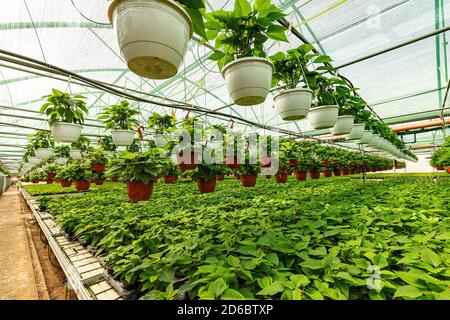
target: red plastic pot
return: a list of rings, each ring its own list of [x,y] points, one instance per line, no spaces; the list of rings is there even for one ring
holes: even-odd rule
[[[218,178],[214,177],[207,181],[206,181],[203,179],[198,180],[197,183],[198,188],[201,193],[211,193],[215,191],[216,183],[217,179]]]
[[[92,164],[91,167],[92,168],[98,173],[103,173],[105,170],[105,164],[97,163],[96,164]]]
[[[265,175],[266,180],[267,179],[271,179],[272,177],[272,175]]]
[[[326,178],[332,177],[333,173],[331,170],[324,170],[323,173],[324,177],[328,177]]]
[[[50,179],[54,179],[56,177],[56,173],[47,173],[47,178]]]
[[[307,179],[307,173],[305,172],[295,172],[295,176],[298,181],[303,181]]]
[[[257,175],[243,176],[245,175],[241,176],[241,182],[244,188],[245,187],[255,187],[257,180]]]
[[[297,167],[299,163],[299,161],[295,159],[290,159],[289,158],[288,163],[291,167]]]
[[[236,169],[240,167],[240,163],[239,165],[237,157],[226,157],[225,160],[225,164],[231,169]]]
[[[53,184],[54,180],[53,180],[50,179],[45,182],[48,184]]]
[[[435,169],[439,171],[443,171],[446,169],[444,167],[440,166],[436,166]]]
[[[342,175],[347,176],[349,175],[349,170],[347,169],[342,169]]]
[[[342,171],[340,170],[334,170],[333,173],[335,176],[341,176],[342,175]]]
[[[355,169],[354,171],[353,169],[349,171],[350,176],[351,175],[354,175],[355,173]]]
[[[154,185],[154,181],[150,181],[147,185],[142,182],[126,182],[127,186],[128,196],[130,200],[134,202],[145,201],[149,200],[153,192]]]
[[[286,183],[288,180],[288,175],[289,177],[288,173],[282,173],[280,174],[276,174],[275,177],[277,183]]]
[[[40,183],[39,182],[39,180],[31,180],[31,183],[36,184]]]
[[[112,182],[119,182],[119,178],[115,177],[112,177],[110,178]]]
[[[449,174],[450,174],[450,167],[446,169],[446,173]]]
[[[220,181],[224,181],[225,180],[225,176],[224,175],[220,175],[216,178]]]
[[[90,186],[90,181],[80,180],[76,180],[75,182],[75,186],[77,191],[84,191],[89,190]]]
[[[179,165],[179,167],[181,171],[192,170],[196,168],[196,163],[197,158],[198,158],[196,153],[195,152],[191,152],[190,154],[190,158],[187,163],[184,162],[183,155],[184,155],[183,152],[179,152],[181,153],[177,154],[177,161]]]
[[[104,181],[104,179],[95,179],[94,182],[96,185],[103,185]]]
[[[310,175],[311,179],[319,179],[320,177],[320,172],[310,172]]]
[[[164,178],[164,182],[167,184],[171,184],[178,180],[178,176],[167,176],[165,177]]]
[[[260,160],[261,164],[262,169],[263,168],[267,168],[271,167],[272,157],[267,156],[263,156],[263,158],[262,156]]]
[[[62,180],[60,181],[61,187],[65,188],[68,187],[70,187],[72,183],[72,181],[71,180]]]

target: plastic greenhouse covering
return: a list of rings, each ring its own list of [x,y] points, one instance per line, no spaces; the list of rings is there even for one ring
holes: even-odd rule
[[[321,52],[333,57],[333,65],[359,89],[362,96],[379,116],[391,125],[402,121],[402,126],[417,119],[439,118],[449,77],[448,33],[442,33],[355,63],[351,63],[361,58],[446,27],[450,24],[450,1],[442,0],[285,0],[274,0],[275,4],[286,13],[291,26],[297,30]],[[190,103],[213,110],[231,103],[225,84],[214,61],[208,61],[211,50],[195,41],[191,42],[181,70],[174,78],[158,81],[141,78],[129,71],[120,55],[114,32],[108,22],[107,11],[110,2],[105,0],[5,0],[0,2],[0,48],[66,69],[90,78],[119,86],[124,90],[134,90],[155,95],[152,99],[160,101],[171,99]],[[0,60],[0,157],[11,160],[7,164],[14,166],[14,156],[20,158],[21,148],[26,142],[26,134],[32,133],[34,128],[47,129],[45,118],[37,112],[44,101],[42,97],[55,88],[85,95],[90,109],[89,119],[94,119],[101,108],[119,101],[121,97],[67,81],[62,81],[18,70],[22,68]],[[278,116],[270,95],[264,104],[251,107],[226,107],[221,111],[260,123],[314,135],[308,120],[285,122]],[[420,150],[421,145],[440,143],[444,136],[442,132],[437,130],[413,135],[404,134],[404,140]],[[174,112],[179,117],[185,116],[187,112],[141,102],[138,107],[144,117],[152,112],[167,113]],[[301,45],[301,41],[290,31],[288,43],[269,42],[266,47],[270,54]],[[207,0],[207,7],[210,11],[222,8],[232,8],[233,0]],[[227,119],[218,119],[203,114],[202,119],[208,123],[226,123]],[[85,127],[85,133],[102,134],[103,129],[95,127]],[[236,124],[241,130],[264,131],[257,128]],[[88,124],[99,124],[87,120]]]

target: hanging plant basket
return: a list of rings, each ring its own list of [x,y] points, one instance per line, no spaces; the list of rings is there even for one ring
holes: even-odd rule
[[[257,180],[257,175],[252,175],[248,176],[242,175],[241,178],[241,182],[243,187],[255,187]]]
[[[77,191],[85,191],[89,190],[90,186],[90,181],[80,180],[76,180],[75,182],[75,186]]]
[[[295,172],[295,176],[298,182],[299,181],[305,181],[307,178],[307,173],[305,172]]]
[[[111,132],[113,143],[117,146],[131,146],[134,141],[135,136],[135,132],[131,130],[127,130],[113,129]]]
[[[275,178],[277,183],[287,183],[288,179],[288,173],[281,173],[279,174],[275,174]]]
[[[198,180],[197,183],[198,188],[201,193],[211,193],[215,191],[216,183],[216,177],[214,177],[207,181],[203,179]]]
[[[127,182],[127,186],[128,196],[129,199],[134,202],[145,201],[149,200],[152,195],[154,186],[154,181],[150,181],[147,185],[142,182]]]
[[[338,116],[336,123],[334,127],[330,129],[330,132],[334,135],[342,135],[351,133],[352,130],[354,125],[354,116],[349,115],[347,116]]]
[[[327,106],[322,106],[311,108],[310,113],[309,111],[308,117],[310,121],[311,126],[316,130],[327,129],[334,127],[338,118],[338,114],[339,108],[335,105],[325,105]]]
[[[67,164],[68,160],[67,158],[59,157],[60,158],[56,158],[55,161],[56,163],[60,165],[64,165]]]
[[[82,155],[81,151],[79,150],[70,150],[70,157],[75,160],[81,160],[83,158]]]
[[[62,180],[60,181],[61,187],[66,188],[71,186],[72,182],[71,180]]]
[[[311,107],[312,101],[312,90],[308,89],[300,88],[296,88],[294,89],[284,90],[275,96],[273,100],[279,114],[281,118],[285,121],[293,121],[305,119]]]
[[[226,165],[231,169],[236,169],[240,167],[240,164],[238,162],[238,158],[236,157],[226,157],[225,160]]]
[[[172,0],[163,1],[157,0],[130,0],[126,1],[114,0],[109,7],[108,15],[117,37],[121,54],[127,63],[129,69],[134,73],[145,78],[156,79],[167,79],[176,75],[186,53],[189,41],[193,35],[193,28],[191,19],[183,8]]]
[[[196,165],[198,158],[197,154],[194,152],[190,152],[190,159],[189,157],[185,163],[185,161],[183,152],[181,152],[177,154],[177,162],[181,171],[192,170],[196,168]]]
[[[92,169],[94,169],[96,173],[103,173],[105,170],[105,164],[99,163],[93,163],[95,164],[91,164]]]
[[[350,141],[362,139],[365,133],[364,128],[365,128],[365,124],[354,124],[352,129],[349,135],[346,136],[346,140]]]
[[[35,165],[40,163],[40,159],[39,159],[36,157],[30,157],[28,160],[31,165]]]
[[[81,136],[82,130],[82,126],[78,124],[63,122],[58,122],[60,121],[56,122],[51,126],[51,130],[52,134],[56,141],[65,143],[69,143],[76,142],[79,138]]]
[[[357,141],[357,143],[362,144],[369,144],[372,139],[373,135],[373,133],[369,131],[366,131],[365,129],[363,136],[360,140]]]
[[[226,82],[227,88],[230,96],[236,105],[244,106],[248,106],[260,104],[264,102],[271,88],[272,76],[274,68],[273,64],[267,59],[256,57],[247,57],[238,59],[227,64],[222,70],[222,75]]]
[[[44,160],[49,159],[53,156],[53,150],[49,148],[39,148],[35,150],[34,149],[35,155],[38,159]]]
[[[168,176],[164,177],[164,180],[165,184],[171,184],[177,181],[178,180],[178,176]]]

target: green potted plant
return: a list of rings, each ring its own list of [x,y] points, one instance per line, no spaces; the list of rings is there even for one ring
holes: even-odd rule
[[[81,160],[83,157],[83,153],[85,153],[89,151],[90,147],[90,139],[86,137],[82,136],[80,136],[76,142],[71,143],[71,149],[69,152],[71,158],[75,160]]]
[[[48,121],[50,126],[53,137],[59,142],[71,143],[77,141],[81,134],[82,129],[82,125],[84,122],[84,115],[89,113],[84,101],[85,97],[80,95],[73,96],[70,94],[62,92],[56,89],[52,89],[52,94],[43,97],[47,99],[47,102],[41,106],[40,112],[47,115],[49,117]]]
[[[234,11],[219,10],[207,15],[207,21],[206,26],[210,40],[215,39],[215,50],[210,59],[218,62],[218,66],[226,83],[231,98],[237,105],[246,106],[259,104],[264,102],[270,90],[274,66],[266,57],[266,53],[264,49],[264,44],[269,38],[278,41],[288,41],[285,34],[286,28],[278,24],[277,20],[286,15],[269,1],[254,1],[253,8],[247,0],[235,1]]]
[[[259,173],[261,172],[261,167],[259,162],[254,159],[251,158],[248,151],[246,151],[245,160],[246,161],[242,164],[240,166],[236,171],[240,176],[242,185],[244,187],[255,187]]]
[[[40,177],[37,173],[33,173],[29,175],[29,178],[32,184],[38,184],[40,181]]]
[[[93,151],[86,154],[85,157],[90,161],[91,167],[95,172],[100,174],[104,172],[107,160],[106,156],[102,148],[99,148],[95,151]]]
[[[352,94],[356,89],[350,87],[345,84],[340,84],[335,87],[336,91],[336,99],[339,107],[338,116],[337,120],[334,127],[330,128],[330,132],[334,135],[346,135],[352,132],[355,120],[355,116],[360,110],[357,104],[352,103]]]
[[[117,150],[117,146],[114,144],[111,136],[104,136],[106,137],[101,137],[98,139],[98,143],[97,143],[99,148],[103,149],[104,152],[106,156],[111,157],[113,156],[115,151]]]
[[[39,130],[34,134],[29,137],[29,142],[32,146],[34,150],[35,156],[39,159],[43,160],[50,159],[53,155],[53,151],[52,149],[55,145],[55,141],[49,132]]]
[[[367,118],[371,118],[372,114],[369,110],[365,110],[366,106],[366,102],[362,98],[355,96],[350,96],[349,101],[348,99],[349,108],[353,110],[351,114],[355,116],[354,125],[350,133],[346,137],[346,141],[357,141],[362,139],[367,140],[372,133],[365,130]],[[366,143],[370,141],[370,139],[366,142],[358,142],[361,143]]]
[[[94,171],[92,180],[95,184],[96,185],[103,185],[105,180],[104,178],[104,174],[102,173],[95,172]]]
[[[62,168],[57,174],[55,178],[56,180],[60,181],[61,187],[65,188],[70,187],[72,183],[73,173],[73,167],[69,166],[68,167]]]
[[[275,175],[276,182],[279,183],[287,183],[289,175],[293,172],[291,164],[290,166],[287,158],[283,153],[279,153],[278,156],[278,171]]]
[[[161,171],[161,175],[164,179],[165,184],[171,184],[177,181],[180,173],[180,169],[179,169],[178,165],[174,164],[170,159],[167,159],[167,160],[163,162],[163,166]]]
[[[328,56],[323,56],[319,54],[312,53],[313,46],[309,44],[304,44],[296,48],[284,52],[279,52],[269,58],[274,65],[274,69],[272,86],[284,88],[274,97],[274,103],[281,118],[286,121],[292,121],[304,119],[307,115],[310,109],[312,102],[312,90],[308,88],[308,83],[306,80],[306,74],[311,63],[319,63],[331,60]],[[298,86],[302,81],[304,85],[301,87]]]
[[[294,140],[285,140],[281,141],[279,150],[283,153],[287,160],[289,165],[293,167],[297,167],[299,162],[299,147],[298,143]]]
[[[298,164],[295,168],[295,176],[298,181],[303,181],[307,179],[307,174],[309,170],[310,160],[308,157],[304,156],[299,159]]]
[[[167,0],[163,1],[153,0],[113,0],[110,5],[108,12],[109,20],[113,27],[118,39],[118,46],[130,70],[139,76],[152,79],[167,79],[176,75],[186,53],[189,41],[192,37],[194,32],[203,38],[207,38],[202,14],[205,9],[204,0]]]
[[[343,83],[341,79],[335,77],[329,78],[320,74],[307,76],[307,80],[315,98],[314,106],[310,110],[308,117],[311,125],[315,130],[328,129],[334,127],[338,118],[339,108],[336,101],[336,97],[335,84]]]
[[[224,164],[206,164],[198,164],[195,169],[186,171],[183,175],[187,175],[192,177],[192,178],[197,184],[200,193],[211,193],[215,191],[216,186],[217,176],[223,172],[224,168]]]
[[[105,129],[110,129],[111,131],[113,143],[117,146],[129,146],[133,143],[135,136],[135,131],[132,129],[139,126],[139,122],[136,117],[140,113],[137,109],[131,106],[128,101],[124,100],[117,104],[110,107],[104,108],[103,111],[98,118],[99,120],[103,120],[105,125]]]
[[[77,191],[85,191],[89,190],[93,174],[92,170],[88,162],[75,160],[69,164],[69,171],[71,174],[70,180],[74,181],[75,185]]]
[[[121,176],[127,185],[128,196],[131,201],[136,202],[149,200],[153,192],[154,184],[162,168],[162,161],[159,154],[159,151],[153,149],[146,152],[140,153],[125,152],[113,161],[106,173],[109,176]]]
[[[61,167],[59,165],[55,164],[51,164],[46,167],[47,177],[49,179],[55,179],[55,178],[57,174],[61,169]]]
[[[198,149],[195,145],[195,141],[194,137],[196,128],[196,118],[184,118],[181,127],[184,131],[184,133],[190,135],[190,144],[185,143],[182,150],[177,153],[177,162],[179,167],[182,172],[195,169],[196,165],[199,161],[198,153]]]
[[[55,163],[57,163],[59,165],[66,165],[70,156],[70,146],[68,145],[62,145],[58,146],[55,146],[54,151]]]
[[[171,135],[170,135],[176,128],[176,119],[175,115],[168,115],[170,114],[161,115],[155,112],[149,117],[147,121],[149,128],[153,133],[152,138],[154,142],[156,147],[161,148],[167,145],[170,141]]]

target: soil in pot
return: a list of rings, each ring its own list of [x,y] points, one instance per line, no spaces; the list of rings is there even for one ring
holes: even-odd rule
[[[61,187],[66,188],[71,186],[72,182],[73,181],[67,180],[62,180],[60,181]]]
[[[214,177],[207,181],[206,181],[203,179],[198,180],[197,183],[198,188],[201,193],[211,193],[215,191],[216,183],[217,179],[218,178]]]
[[[334,170],[333,173],[335,176],[341,176],[342,175],[342,171],[340,170]]]
[[[77,191],[84,191],[89,190],[90,186],[90,181],[78,180],[75,181],[75,186]]]
[[[96,185],[103,185],[104,181],[104,179],[95,179],[94,182]]]
[[[165,184],[171,184],[178,180],[178,176],[167,176],[163,178],[165,179],[164,180]]]
[[[225,176],[224,175],[220,175],[216,178],[220,181],[224,181],[225,180]]]
[[[303,181],[307,179],[307,173],[305,172],[295,172],[295,176],[298,181]]]
[[[56,174],[54,173],[48,173],[47,175],[48,179],[54,179],[56,176]]]
[[[282,173],[280,174],[276,174],[275,177],[277,183],[287,183],[288,179],[288,175],[289,176],[287,173]]]
[[[311,179],[319,179],[320,177],[320,172],[310,172],[310,175]]]
[[[141,201],[145,201],[149,200],[153,192],[154,185],[154,181],[150,181],[147,185],[142,182],[126,182],[127,186],[128,196],[131,201],[136,202]]]
[[[92,164],[91,167],[93,169],[98,173],[103,173],[105,170],[105,164],[95,163],[97,164]]]
[[[295,159],[290,159],[289,158],[288,163],[291,167],[297,167],[299,163],[299,161]]]
[[[257,177],[256,175],[246,176],[242,175],[244,176],[241,176],[241,180],[243,187],[255,187],[257,181]]]
[[[188,159],[187,163],[184,162],[183,157],[183,152],[180,152],[177,156],[179,167],[181,171],[192,170],[196,168],[196,162],[197,156],[195,152],[191,152],[190,155],[190,159]]]

